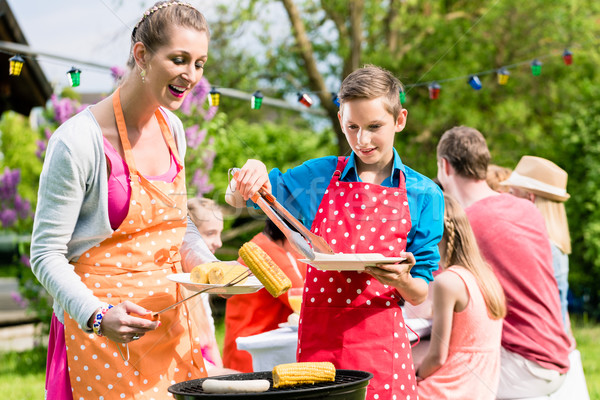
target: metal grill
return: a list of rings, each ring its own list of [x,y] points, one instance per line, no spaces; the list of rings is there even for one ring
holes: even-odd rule
[[[176,399],[180,400],[203,399],[201,400],[218,399],[224,400],[231,399],[246,398],[257,399],[261,398],[276,399],[342,399],[347,400],[364,399],[369,380],[374,376],[370,373],[362,370],[336,370],[336,377],[334,382],[321,382],[314,384],[306,384],[283,388],[273,388],[272,383],[272,373],[269,371],[213,377],[209,379],[236,380],[264,379],[269,381],[271,385],[268,391],[260,393],[210,394],[203,392],[202,383],[206,378],[187,381],[172,385],[169,389]]]

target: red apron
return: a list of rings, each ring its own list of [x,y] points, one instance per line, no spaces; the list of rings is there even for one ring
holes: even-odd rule
[[[417,399],[417,388],[410,344],[399,304],[401,298],[395,289],[380,283],[368,273],[348,271],[324,271],[308,266],[300,322],[297,361],[331,361],[338,369],[353,369],[369,371],[374,374],[367,391],[367,399]],[[329,242],[334,251],[341,253],[380,253],[386,256],[396,256],[406,248],[406,239],[411,226],[404,176],[400,174],[399,188],[391,188],[363,182],[340,182],[339,178],[348,160],[340,156],[336,169],[319,207],[311,229]]]
[[[182,272],[178,247],[182,242],[187,226],[185,171],[181,167],[173,182],[149,181],[136,170],[117,90],[112,97],[118,129],[130,175],[131,193],[129,210],[126,218],[112,236],[82,254],[74,266],[81,279],[102,301],[115,305],[127,300],[153,311],[158,311],[182,299],[181,287],[165,277],[170,274]],[[160,315],[161,326],[125,346],[83,331],[73,319],[65,312],[65,337],[73,398],[136,399],[162,399],[168,397],[167,388],[174,383],[206,376],[197,329],[190,321],[187,305],[183,304]],[[180,166],[182,166],[173,137],[161,112],[157,111],[155,115],[168,146]],[[123,360],[120,353],[125,357],[128,361]]]

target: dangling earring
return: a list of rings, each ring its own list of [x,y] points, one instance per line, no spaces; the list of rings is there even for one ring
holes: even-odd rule
[[[142,83],[145,83],[145,80],[146,72],[143,68],[140,73],[140,78],[141,76]]]

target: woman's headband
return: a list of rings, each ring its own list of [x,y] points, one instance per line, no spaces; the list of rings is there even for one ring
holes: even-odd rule
[[[191,4],[179,1],[172,1],[170,2],[165,2],[151,8],[146,11],[140,20],[135,26],[132,32],[132,39],[135,39],[135,35],[139,26],[149,17],[154,13],[159,10],[173,5],[179,5],[194,8]]]

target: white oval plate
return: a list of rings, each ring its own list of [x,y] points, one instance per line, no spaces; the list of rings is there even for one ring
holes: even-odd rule
[[[249,277],[244,284],[239,284],[227,287],[222,284],[203,284],[192,282],[190,279],[190,273],[181,273],[177,274],[173,274],[166,276],[170,280],[182,284],[186,289],[197,292],[205,289],[209,289],[204,293],[217,294],[245,294],[257,292],[259,290],[264,287],[256,277],[252,276]]]
[[[321,270],[352,271],[363,271],[368,265],[373,267],[379,264],[393,264],[405,260],[405,257],[386,257],[377,253],[370,253],[342,254],[344,253],[331,254],[315,253],[315,260],[303,259],[299,261],[315,266]]]

